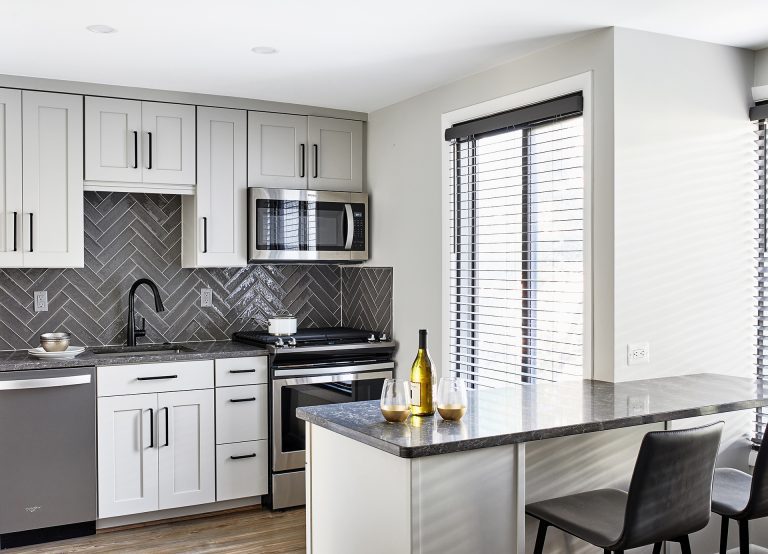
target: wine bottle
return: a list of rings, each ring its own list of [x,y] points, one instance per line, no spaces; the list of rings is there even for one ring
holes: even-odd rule
[[[411,385],[411,415],[422,416],[434,415],[435,411],[435,405],[433,393],[435,381],[434,367],[427,349],[427,330],[423,329],[419,331],[419,348],[411,369],[410,379]]]

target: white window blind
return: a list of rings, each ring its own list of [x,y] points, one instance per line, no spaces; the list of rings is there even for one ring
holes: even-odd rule
[[[756,259],[756,330],[755,345],[756,349],[755,368],[756,377],[759,383],[764,383],[768,374],[766,370],[768,353],[768,335],[766,331],[768,327],[768,267],[766,227],[766,211],[767,207],[766,196],[766,155],[768,151],[766,144],[766,130],[768,123],[768,104],[763,104],[752,109],[751,114],[755,123],[757,172],[756,185],[756,214],[755,237]],[[756,414],[753,441],[759,445],[763,438],[768,417],[768,408],[756,408]]]
[[[451,371],[476,387],[494,387],[540,379],[555,381],[566,376],[583,377],[584,294],[584,233],[583,122],[580,93],[576,109],[544,103],[508,113],[510,117],[493,116],[504,125],[493,130],[493,122],[467,122],[445,132],[450,141],[450,208],[449,327]],[[536,117],[536,122],[520,120],[528,116]],[[462,127],[469,130],[463,137]]]

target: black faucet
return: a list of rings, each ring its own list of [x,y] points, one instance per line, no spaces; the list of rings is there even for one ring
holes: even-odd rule
[[[127,344],[127,346],[136,346],[136,337],[142,337],[146,335],[146,330],[145,326],[146,322],[145,318],[142,318],[142,326],[139,330],[135,328],[135,323],[134,302],[136,290],[142,285],[146,285],[150,287],[154,296],[155,308],[156,312],[164,312],[164,307],[157,286],[151,279],[143,278],[136,281],[132,286],[129,293],[128,304]]]

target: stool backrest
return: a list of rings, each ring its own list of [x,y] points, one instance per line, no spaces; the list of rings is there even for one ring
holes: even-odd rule
[[[757,456],[754,468],[749,503],[744,511],[746,516],[750,519],[754,519],[768,516],[768,443],[768,438],[764,438],[761,443]]]
[[[710,517],[712,484],[715,462],[719,446],[723,423],[719,422],[705,426],[691,429],[653,432],[647,433],[642,442],[628,492],[622,546],[627,549],[684,536],[706,527]]]

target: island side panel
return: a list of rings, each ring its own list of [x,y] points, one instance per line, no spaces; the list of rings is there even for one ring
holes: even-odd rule
[[[525,444],[494,447],[441,455],[435,455],[414,459],[412,465],[413,554],[524,553],[525,540],[524,531],[524,484]]]
[[[307,551],[313,554],[409,554],[411,550],[411,461],[384,452],[320,427],[307,423],[309,439],[307,446],[308,495],[307,514]]]

